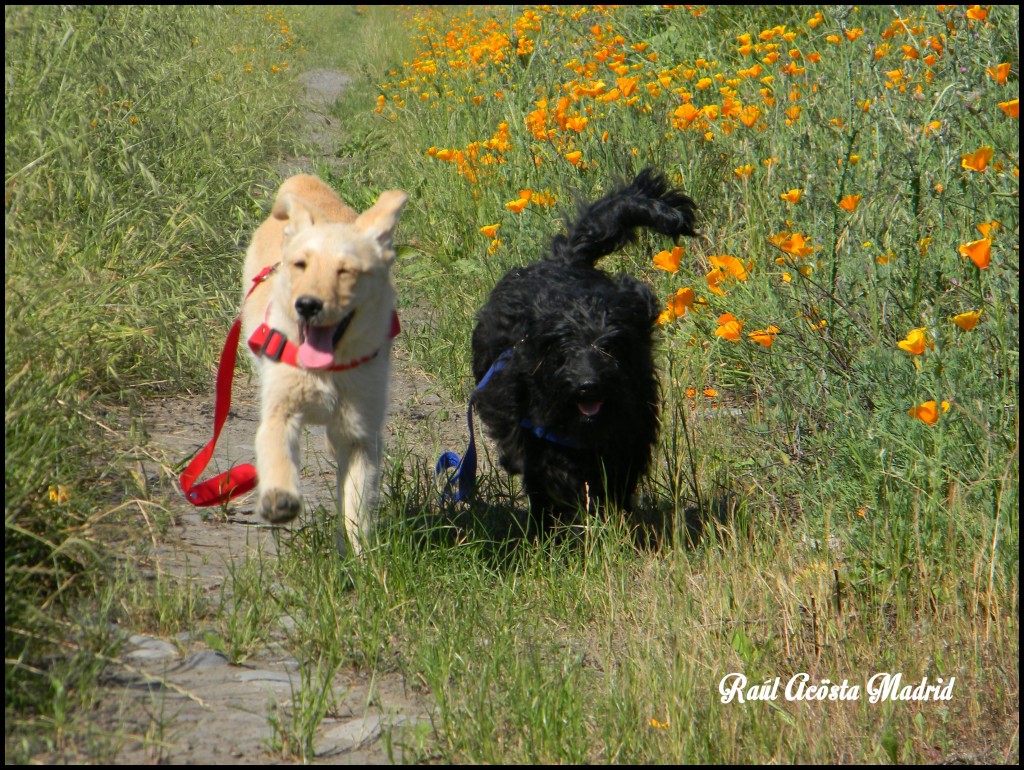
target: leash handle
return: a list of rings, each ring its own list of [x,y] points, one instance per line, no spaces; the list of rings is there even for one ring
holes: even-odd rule
[[[211,479],[196,484],[198,478],[209,463],[230,409],[232,384],[241,327],[240,316],[232,326],[227,337],[217,373],[214,430],[213,438],[193,459],[180,476],[179,483],[188,500],[194,505],[202,507],[220,504],[252,490],[257,485],[256,468],[248,464],[239,465]]]
[[[449,469],[455,468],[455,472],[446,479],[441,491],[442,502],[460,502],[469,498],[475,490],[477,459],[472,414],[472,398],[467,409],[467,420],[470,437],[469,445],[461,460],[455,452],[447,451],[440,456],[435,468],[435,476],[439,478]]]

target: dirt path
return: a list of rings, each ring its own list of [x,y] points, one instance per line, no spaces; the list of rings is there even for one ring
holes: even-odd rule
[[[268,751],[275,737],[269,718],[276,709],[287,708],[301,687],[298,662],[286,647],[287,629],[283,626],[268,630],[265,647],[238,666],[203,642],[201,634],[161,639],[124,630],[130,638],[119,664],[110,670],[96,722],[106,730],[133,736],[117,749],[116,763],[262,763],[280,761],[281,754]],[[185,502],[169,470],[208,440],[212,430],[213,393],[203,397],[154,402],[144,415],[148,438],[144,468],[154,499],[169,509],[174,525],[155,545],[143,569],[181,584],[191,580],[215,607],[229,582],[231,565],[255,552],[273,559],[276,552],[274,531],[252,514],[253,493],[232,503],[226,515],[207,515]],[[315,745],[317,763],[384,763],[411,758],[402,747],[422,744],[432,733],[431,702],[396,674],[375,675],[372,680],[356,670],[341,670],[334,679],[334,692],[342,695],[339,708],[320,724]],[[466,434],[459,412],[434,390],[430,379],[414,367],[400,338],[395,346],[391,412],[387,437],[389,449],[399,443],[412,450],[413,461],[426,465],[444,449],[460,450]],[[257,382],[236,372],[232,410],[206,478],[238,462],[254,462],[253,442],[258,420]],[[326,69],[304,73],[310,140],[330,163],[338,140],[325,109],[331,107],[349,80],[344,74]],[[310,510],[320,504],[333,505],[333,468],[323,452],[323,429],[307,430],[302,487]],[[417,334],[429,318],[407,312],[402,318],[405,335]],[[309,158],[291,158],[282,169],[283,174],[314,170]]]

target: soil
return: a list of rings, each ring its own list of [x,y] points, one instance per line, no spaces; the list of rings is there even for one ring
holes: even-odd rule
[[[129,736],[113,746],[115,763],[234,764],[281,762],[285,754],[274,750],[270,717],[277,709],[287,709],[301,687],[298,663],[286,647],[286,627],[268,629],[266,646],[239,666],[205,643],[202,633],[162,639],[121,628],[128,642],[106,677],[95,722],[103,733]],[[171,471],[212,436],[213,395],[212,391],[204,396],[152,402],[143,417],[148,438],[142,470],[150,485],[151,499],[168,509],[173,523],[167,533],[157,537],[142,567],[143,579],[159,574],[180,581],[194,581],[215,607],[229,581],[231,566],[255,551],[271,557],[276,553],[275,531],[253,514],[254,492],[236,500],[222,516],[192,507],[176,487]],[[333,684],[340,704],[319,726],[315,743],[315,763],[387,763],[425,758],[421,747],[429,746],[433,730],[431,700],[397,674],[368,675],[352,668],[338,671]],[[389,419],[388,447],[399,443],[426,466],[446,448],[461,452],[467,439],[462,411],[435,390],[429,377],[416,369],[399,337],[394,348],[391,415],[402,414],[401,426]],[[236,463],[254,461],[253,441],[258,423],[258,388],[255,379],[239,370],[235,376],[232,409],[205,479]],[[350,78],[330,69],[303,73],[310,142],[321,151],[321,162],[332,163],[337,142],[334,120],[326,114]],[[302,483],[308,511],[333,503],[334,470],[324,453],[323,429],[307,429]],[[402,313],[404,333],[413,334],[430,319],[423,311]],[[309,158],[291,158],[281,166],[282,175],[314,171]]]

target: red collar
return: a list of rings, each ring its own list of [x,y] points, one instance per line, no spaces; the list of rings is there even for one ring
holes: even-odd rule
[[[283,362],[293,367],[302,368],[298,362],[298,346],[288,340],[284,334],[264,323],[254,331],[247,344],[256,356],[263,355],[272,360]],[[354,368],[375,358],[380,353],[379,349],[370,354],[355,360],[316,371],[342,371]],[[253,280],[253,284],[246,296],[246,300],[259,284],[266,280],[276,269],[280,263],[276,263],[263,269]],[[395,339],[401,332],[397,311],[393,311],[389,339]]]
[[[298,368],[303,368],[298,362],[298,352],[299,346],[292,342],[281,332],[272,328],[265,322],[254,331],[247,343],[256,356],[262,355],[273,361],[279,361]],[[375,358],[380,353],[379,349],[370,354],[348,362],[321,369],[309,371],[342,371],[355,368]],[[394,339],[399,335],[401,330],[397,312],[393,311],[389,339]]]

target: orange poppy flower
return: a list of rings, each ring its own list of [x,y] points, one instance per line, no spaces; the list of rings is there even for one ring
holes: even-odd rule
[[[761,112],[759,108],[753,105],[749,105],[743,107],[739,114],[739,119],[746,127],[751,128],[755,125],[761,116]]]
[[[986,73],[999,84],[1003,85],[1006,83],[1011,67],[1010,63],[1001,63],[995,66],[991,66],[986,69]]]
[[[990,146],[983,146],[974,152],[963,155],[961,160],[961,164],[964,169],[980,172],[984,172],[993,156],[993,148]]]
[[[658,317],[657,322],[660,326],[664,326],[678,318],[682,318],[692,307],[696,299],[692,288],[681,288],[673,295],[669,297],[665,308]]]
[[[965,331],[970,331],[975,328],[979,321],[983,311],[969,311],[953,316],[951,320],[960,328]]]
[[[494,238],[497,230],[500,226],[498,223],[493,225],[488,225],[480,228],[479,231],[487,237],[490,238]]]
[[[958,250],[962,257],[971,259],[979,269],[984,269],[988,268],[991,258],[991,251],[992,239],[984,238],[960,246]]]
[[[706,396],[710,398],[714,398],[718,396],[717,390],[709,387],[703,390],[702,393]]]
[[[709,260],[714,267],[722,271],[723,274],[735,279],[743,281],[747,280],[747,269],[740,260],[732,256],[725,255],[719,256],[710,256]]]
[[[671,251],[663,250],[654,256],[653,261],[655,267],[670,273],[674,273],[678,271],[681,259],[686,250],[681,246],[676,246]]]
[[[565,158],[574,166],[579,164],[581,159],[582,155],[581,151],[576,150],[565,154]]]
[[[843,209],[849,212],[853,212],[857,207],[862,196],[860,195],[848,195],[839,201],[838,205]]]
[[[668,303],[668,308],[674,313],[676,317],[683,317],[687,311],[691,309],[695,300],[695,292],[689,287],[679,289],[676,294],[670,297]]]
[[[692,104],[688,102],[681,105],[674,110],[673,115],[677,120],[673,121],[673,125],[680,128],[686,128],[695,120],[700,116],[701,112]]]
[[[919,355],[923,354],[926,348],[934,348],[934,344],[929,340],[925,326],[911,330],[907,335],[906,338],[898,342],[897,347],[914,355]]]
[[[783,232],[768,238],[771,243],[781,250],[796,257],[807,257],[812,255],[814,251],[813,247],[808,244],[805,237],[799,233],[793,233]]]
[[[617,78],[616,82],[620,91],[622,96],[628,98],[635,92],[638,86],[638,78],[624,78]]]
[[[576,86],[575,91],[577,96],[584,95],[594,97],[599,96],[607,90],[607,87],[603,80],[599,80],[586,86],[580,85]]]
[[[514,213],[521,213],[528,203],[528,200],[524,198],[520,198],[505,204],[505,208]]]
[[[742,330],[744,322],[735,318],[731,313],[726,313],[719,316],[718,320],[719,328],[715,331],[717,336],[732,342],[739,342],[741,338]]]
[[[767,329],[751,331],[748,336],[755,342],[766,347],[771,347],[776,336],[780,331],[777,326],[771,325],[766,328]]]
[[[1014,119],[1018,119],[1019,115],[1019,99],[1015,99],[1005,102],[1001,102],[997,105],[1005,114]]]
[[[719,285],[721,283],[725,280],[725,275],[721,270],[716,268],[710,271],[706,276],[706,280],[710,291],[720,296],[725,296],[725,293]]]
[[[794,204],[798,203],[802,196],[803,190],[799,188],[794,188],[780,195],[781,198],[789,203]]]
[[[583,131],[589,121],[589,118],[578,116],[573,116],[566,119],[565,124],[565,128],[579,133]]]
[[[947,401],[942,401],[940,406],[935,400],[930,400],[912,408],[907,412],[910,416],[920,420],[930,426],[935,425],[939,419],[940,413],[948,412],[951,404]]]
[[[742,178],[749,178],[753,172],[756,166],[749,164],[743,166],[735,168],[733,171],[733,173]]]

